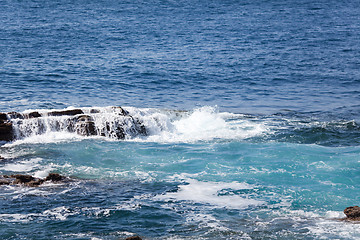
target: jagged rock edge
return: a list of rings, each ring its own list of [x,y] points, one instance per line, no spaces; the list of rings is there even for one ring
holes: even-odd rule
[[[85,136],[93,136],[97,135],[102,136],[107,136],[103,131],[97,131],[95,125],[94,119],[89,115],[84,114],[83,110],[79,109],[70,109],[72,110],[52,111],[42,114],[36,111],[28,113],[20,113],[16,112],[0,113],[0,141],[13,141],[22,138],[16,136],[11,120],[22,119],[29,119],[45,117],[51,116],[55,117],[66,116],[73,116],[73,118],[69,118],[69,120],[74,122],[73,126],[70,124],[67,130],[70,132],[75,132],[80,135]],[[148,132],[144,125],[139,119],[132,116],[125,110],[121,107],[113,107],[111,108],[118,111],[114,112],[131,120],[133,128],[129,128],[130,134],[146,136]],[[121,128],[117,122],[117,128],[115,132],[110,135],[119,139],[126,139],[126,132],[123,127]],[[96,109],[91,109],[89,114],[97,114],[101,112]],[[105,127],[109,128],[108,123],[105,123]],[[122,122],[123,126],[126,123]]]

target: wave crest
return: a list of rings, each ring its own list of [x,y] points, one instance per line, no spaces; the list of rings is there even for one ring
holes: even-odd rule
[[[243,139],[248,138],[262,134],[268,130],[264,124],[256,121],[250,121],[244,114],[236,114],[225,112],[219,112],[216,107],[210,107],[206,106],[189,111],[183,111],[156,109],[152,108],[118,107],[92,107],[78,109],[70,108],[59,110],[30,110],[20,113],[13,112],[6,114],[8,120],[12,125],[14,133],[14,139],[20,143],[41,142],[49,142],[63,140],[73,140],[91,137],[99,137],[111,140],[143,141],[148,142],[183,142],[206,141],[217,139]]]

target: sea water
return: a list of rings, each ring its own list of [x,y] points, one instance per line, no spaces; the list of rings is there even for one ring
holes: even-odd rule
[[[27,174],[43,179],[52,171],[72,179],[63,183],[46,183],[38,187],[14,185],[0,186],[0,239],[123,239],[137,234],[145,239],[359,239],[360,225],[342,221],[344,208],[360,204],[360,59],[360,5],[358,1],[240,1],[226,0],[134,1],[112,0],[90,1],[43,0],[10,1],[4,0],[0,9],[0,112],[47,112],[67,109],[98,110],[92,115],[98,128],[118,117],[111,106],[120,106],[145,126],[147,134],[142,136],[128,131],[122,141],[110,134],[86,137],[66,130],[67,116],[52,117],[44,115],[38,119],[11,119],[17,138],[11,142],[0,142],[0,175]]]

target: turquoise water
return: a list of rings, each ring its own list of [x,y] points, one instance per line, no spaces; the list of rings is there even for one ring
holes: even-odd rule
[[[0,12],[0,112],[42,113],[35,119],[21,119],[8,116],[16,135],[14,142],[0,142],[0,174],[28,174],[43,179],[51,172],[58,172],[71,180],[63,183],[46,183],[38,187],[28,187],[17,185],[0,186],[0,239],[122,239],[136,234],[145,239],[358,239],[360,235],[358,224],[341,221],[345,207],[359,205],[360,133],[360,78],[359,3],[355,1],[201,1],[64,1],[3,1]],[[81,136],[68,129],[72,121],[70,116],[49,116],[48,112],[78,108],[93,118],[98,134],[102,131],[104,136]],[[110,106],[121,106],[146,128],[146,134],[140,134],[131,121]],[[124,139],[119,141],[113,131],[118,121],[125,124]]]
[[[296,136],[301,131],[305,136],[309,129],[297,130],[296,134],[288,129],[277,129],[273,126],[277,121],[221,112],[211,108],[203,108],[183,113],[175,118],[165,110],[128,108],[129,112],[136,111],[145,114],[143,120],[152,134],[148,136],[132,137],[124,141],[103,137],[84,137],[63,131],[35,135],[2,145],[0,154],[10,159],[2,162],[0,170],[3,174],[24,173],[43,178],[50,172],[58,172],[74,180],[70,182],[61,184],[46,184],[39,187],[5,186],[1,187],[2,195],[1,231],[4,239],[47,239],[55,237],[61,239],[116,239],[137,234],[149,239],[267,239],[304,239],[331,238],[356,239],[360,233],[356,224],[339,221],[344,217],[343,209],[359,201],[357,180],[360,161],[360,148],[355,144],[339,147],[283,141],[283,135]],[[150,124],[152,118],[165,121],[169,126],[160,130]]]

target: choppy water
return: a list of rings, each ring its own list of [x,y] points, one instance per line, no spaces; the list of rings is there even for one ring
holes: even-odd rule
[[[63,184],[46,184],[39,187],[0,186],[0,235],[2,239],[122,239],[133,234],[149,239],[358,239],[360,235],[359,225],[341,221],[345,207],[359,204],[360,130],[360,23],[359,19],[360,5],[357,1],[175,1],[28,1],[2,1],[0,11],[0,112],[14,111],[28,113],[35,110],[43,114],[39,119],[11,119],[17,136],[17,141],[1,143],[0,150],[0,174],[29,174],[43,179],[50,172],[57,172],[74,180]],[[69,130],[69,117],[47,116],[46,111],[80,108],[89,115],[92,108],[99,110],[91,114],[98,132],[104,131],[103,136],[83,137]],[[137,133],[133,126],[116,113],[111,106],[121,106],[144,125],[147,135]],[[119,119],[127,123],[124,140],[118,140],[111,130],[105,131],[107,123],[113,128]]]

